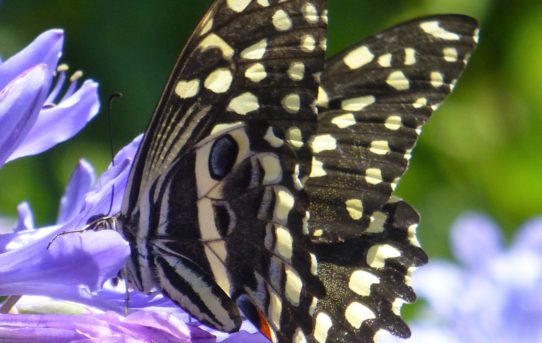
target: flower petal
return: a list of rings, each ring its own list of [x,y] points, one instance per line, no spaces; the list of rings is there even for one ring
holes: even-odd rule
[[[3,89],[8,83],[19,75],[25,72],[31,68],[39,64],[46,64],[49,75],[53,75],[62,51],[64,34],[62,30],[58,29],[53,29],[44,32],[25,48],[18,53],[7,60],[0,65],[0,89]]]
[[[538,217],[531,220],[527,222],[521,227],[516,235],[512,249],[537,251],[539,255],[542,255],[542,217]]]
[[[64,194],[61,199],[59,214],[56,222],[60,224],[67,222],[67,221],[80,213],[84,205],[85,198],[85,194],[90,191],[94,184],[95,180],[95,175],[94,170],[91,164],[84,160],[80,160],[76,168],[73,172]]]
[[[421,268],[413,273],[413,286],[419,296],[425,298],[434,309],[442,315],[446,316],[455,311],[457,304],[457,300],[465,290],[466,275],[463,271],[450,263],[439,261],[433,261],[428,265]]]
[[[66,315],[53,314],[47,315],[0,315],[0,336],[8,341],[24,342],[28,341],[51,342],[71,342],[75,341],[96,342],[174,342],[187,343],[196,341],[191,339],[191,329],[185,324],[177,320],[172,315],[155,313],[136,313],[125,318],[112,312],[107,312],[100,314]],[[213,342],[212,337],[201,332],[193,332],[202,339],[197,342],[208,343]]]
[[[0,91],[0,127],[3,133],[0,137],[0,168],[10,156],[25,138],[36,122],[40,110],[49,88],[51,78],[44,64],[40,64],[15,79],[8,85]]]
[[[11,155],[8,161],[24,156],[34,155],[42,152],[72,137],[80,131],[99,111],[99,100],[97,92],[98,84],[90,80],[86,80],[79,90],[56,106],[41,110],[40,114],[36,122],[24,140],[19,144],[17,148]]]
[[[98,290],[107,279],[113,278],[122,267],[126,258],[129,254],[129,246],[116,232],[108,230],[98,232],[88,231],[82,234],[74,233],[59,237],[47,248],[52,239],[50,235],[18,249],[12,250],[0,255],[0,294],[7,295],[29,294],[50,296],[61,299],[65,296],[74,292],[80,285],[84,285],[91,290]],[[40,232],[47,229],[34,230]],[[59,232],[56,227],[54,232]]]
[[[475,213],[470,213],[461,216],[455,222],[452,227],[451,233],[452,249],[457,260],[463,263],[468,267],[475,269],[480,268],[500,254],[503,249],[503,244],[499,229],[492,220],[483,215]]]

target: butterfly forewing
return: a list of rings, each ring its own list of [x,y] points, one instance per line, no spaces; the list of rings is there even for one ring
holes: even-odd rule
[[[131,173],[121,215],[122,231],[131,243],[132,256],[128,264],[128,277],[135,288],[146,292],[156,287],[202,322],[224,331],[237,330],[240,324],[240,314],[234,301],[242,296],[251,303],[269,328],[269,336],[276,341],[287,342],[312,332],[311,305],[325,293],[315,271],[315,257],[308,233],[308,200],[301,182],[310,171],[311,151],[306,142],[316,131],[318,78],[323,69],[326,31],[326,2],[321,0],[220,0],[214,2],[187,43],[174,68],[147,130]]]
[[[380,208],[386,203],[408,165],[411,153],[423,124],[451,91],[465,67],[477,41],[477,22],[471,18],[459,15],[441,15],[414,20],[394,27],[359,43],[326,62],[322,76],[319,103],[318,133],[310,140],[314,154],[311,174],[306,187],[311,200],[311,229],[314,240],[325,241],[343,240],[362,234],[370,225],[372,213]]]

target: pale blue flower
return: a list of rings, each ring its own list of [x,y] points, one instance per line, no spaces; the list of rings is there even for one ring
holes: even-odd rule
[[[537,218],[528,222],[519,229],[510,247],[506,248],[500,230],[492,220],[481,214],[468,214],[459,218],[453,226],[451,235],[453,252],[458,264],[437,260],[415,272],[413,282],[418,294],[427,304],[423,311],[421,318],[411,325],[413,334],[411,342],[480,343],[497,343],[542,342],[542,218]]]

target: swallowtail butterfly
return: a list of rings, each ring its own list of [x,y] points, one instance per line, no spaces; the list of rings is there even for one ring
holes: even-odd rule
[[[477,42],[477,23],[471,18],[459,15],[439,15],[411,21],[378,33],[325,62],[327,22],[326,0],[215,0],[196,28],[173,68],[133,164],[117,228],[130,243],[132,253],[124,272],[132,288],[146,293],[156,288],[200,321],[219,330],[230,332],[238,330],[244,315],[274,342],[370,342],[381,329],[406,338],[411,333],[398,314],[402,303],[416,300],[409,282],[412,269],[428,261],[417,240],[415,231],[419,218],[414,208],[391,194],[406,167],[422,125],[453,88]]]

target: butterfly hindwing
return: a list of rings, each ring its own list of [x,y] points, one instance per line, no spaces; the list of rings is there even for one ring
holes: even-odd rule
[[[370,226],[372,213],[380,208],[386,203],[408,165],[411,153],[423,125],[431,114],[452,90],[477,42],[477,25],[475,19],[459,15],[438,15],[414,20],[394,27],[365,40],[339,54],[326,63],[321,79],[318,126],[317,133],[311,140],[314,154],[311,175],[306,184],[310,199],[311,225],[313,240],[324,241],[344,240],[361,235]]]
[[[126,269],[132,287],[147,292],[157,287],[201,322],[223,331],[233,331],[239,328],[241,317],[235,301],[241,299],[248,301],[269,325],[269,335],[274,341],[287,342],[312,332],[311,305],[326,293],[316,274],[315,257],[308,232],[308,200],[301,181],[309,174],[311,154],[307,141],[316,131],[318,78],[323,69],[327,18],[325,0],[217,0],[212,4],[186,45],[175,66],[148,127],[131,172],[120,219],[122,233],[130,241],[132,254]]]
[[[316,251],[319,262],[319,275],[327,290],[326,296],[317,304],[316,315],[315,335],[321,338],[320,342],[372,342],[376,333],[380,330],[385,330],[397,336],[405,338],[410,336],[410,330],[400,317],[400,308],[403,303],[412,303],[417,298],[410,284],[411,273],[415,268],[427,262],[427,257],[417,242],[415,231],[419,221],[419,216],[413,208],[402,200],[392,197],[375,216],[379,219],[373,223],[374,233],[356,237],[344,242],[317,244]]]

